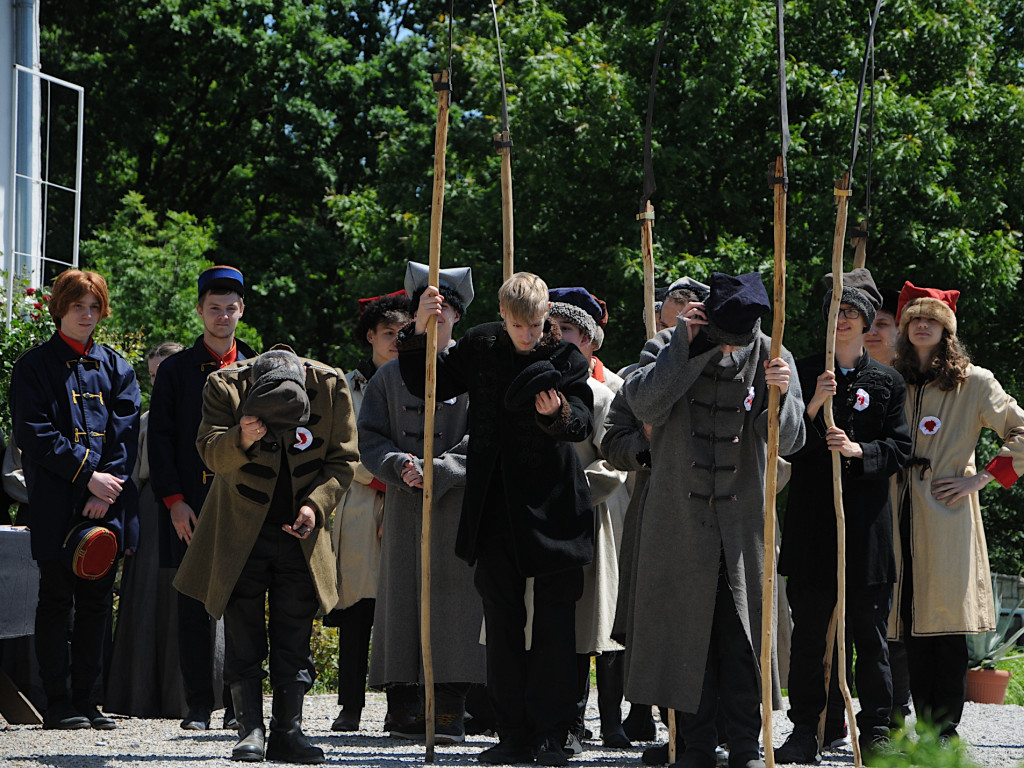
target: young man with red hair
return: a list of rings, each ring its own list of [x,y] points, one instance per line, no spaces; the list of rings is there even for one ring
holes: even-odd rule
[[[14,365],[10,394],[16,440],[21,450],[29,501],[32,554],[38,563],[40,579],[35,629],[36,650],[47,703],[44,724],[46,729],[115,728],[115,722],[98,711],[91,696],[100,672],[103,635],[117,567],[111,567],[102,575],[80,576],[61,558],[70,529],[89,519],[113,534],[118,556],[134,535],[125,529],[137,526],[135,489],[130,477],[136,459],[140,396],[133,368],[114,351],[91,338],[97,323],[110,315],[106,280],[97,273],[71,269],[57,277],[48,307],[57,328],[51,339],[25,352]],[[74,614],[69,659],[67,636]]]

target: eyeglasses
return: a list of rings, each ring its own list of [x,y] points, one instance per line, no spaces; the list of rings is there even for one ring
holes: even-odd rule
[[[839,315],[841,315],[847,319],[855,319],[860,318],[862,314],[861,311],[855,308],[844,308],[840,307],[839,311]]]

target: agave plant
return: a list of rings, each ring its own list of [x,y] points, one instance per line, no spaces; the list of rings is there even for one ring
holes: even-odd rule
[[[997,578],[993,576],[993,593],[998,615],[996,630],[984,633],[967,635],[969,662],[969,668],[994,669],[998,662],[1024,654],[1015,646],[1018,639],[1024,632],[1024,626],[1009,635],[1014,616],[1024,603],[1024,597],[1005,615],[1002,610],[1002,592]]]

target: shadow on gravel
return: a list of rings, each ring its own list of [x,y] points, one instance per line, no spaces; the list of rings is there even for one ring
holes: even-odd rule
[[[97,768],[115,763],[123,764],[127,762],[135,763],[160,762],[179,762],[183,764],[209,761],[213,755],[198,755],[138,754],[123,752],[116,755],[106,755],[102,756],[75,754],[47,755],[43,754],[21,755],[12,755],[5,758],[7,760],[26,760],[50,768]]]
[[[424,763],[425,745],[383,737],[363,736],[333,736],[311,739],[325,749],[327,764],[343,766],[364,766],[368,764],[390,768]],[[632,768],[640,768],[640,756],[642,749],[625,750],[607,749],[593,745],[581,755],[570,759],[570,767],[587,768],[609,768],[613,766],[628,766]],[[435,746],[434,765],[480,765],[475,758],[479,752],[495,744],[497,740],[473,740],[460,744]]]

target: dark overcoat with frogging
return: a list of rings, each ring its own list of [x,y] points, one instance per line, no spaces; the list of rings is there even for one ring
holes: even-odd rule
[[[863,448],[863,458],[842,457],[843,481],[843,507],[845,515],[847,579],[850,586],[865,587],[889,584],[895,581],[892,516],[890,501],[890,478],[908,461],[911,440],[904,411],[906,389],[902,376],[893,369],[871,359],[865,351],[849,375],[837,370],[837,391],[832,404],[835,423]],[[806,441],[800,450],[788,456],[792,470],[778,570],[782,575],[835,581],[837,561],[836,520],[833,500],[832,459],[824,438],[826,428],[821,409],[812,421],[804,411]],[[817,378],[825,369],[825,354],[821,353],[797,361],[797,371],[805,403],[813,399]]]
[[[48,341],[25,352],[14,365],[10,394],[16,444],[21,448],[25,480],[29,499],[32,555],[35,560],[57,560],[69,528],[91,495],[87,486],[94,472],[110,473],[123,481],[123,490],[101,521],[117,535],[119,554],[127,544],[137,546],[137,492],[131,477],[137,455],[140,394],[134,370],[117,352],[96,342],[81,356],[55,333]]]
[[[456,554],[471,564],[476,562],[485,515],[494,514],[495,505],[487,503],[494,487],[503,487],[518,567],[523,576],[537,576],[584,565],[592,561],[595,523],[588,482],[578,457],[569,442],[586,440],[593,428],[593,395],[588,383],[589,363],[574,345],[562,340],[558,328],[547,321],[543,338],[529,354],[518,354],[501,322],[492,322],[471,328],[454,346],[438,352],[436,395],[439,401],[469,392],[469,443],[467,455],[467,483],[456,544]],[[539,360],[549,360],[561,375],[562,408],[551,420],[539,415],[535,409],[513,411],[505,406],[505,396],[510,384],[523,369]],[[410,392],[422,398],[425,384],[425,334],[413,335],[408,328],[399,343],[399,368]]]

